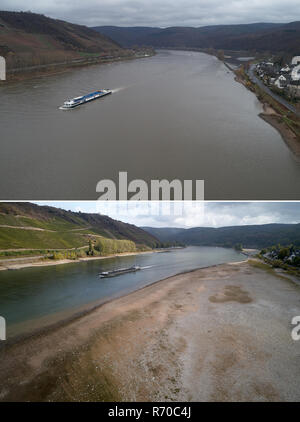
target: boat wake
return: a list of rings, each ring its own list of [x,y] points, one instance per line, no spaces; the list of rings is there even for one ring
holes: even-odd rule
[[[115,93],[120,92],[130,87],[131,86],[123,86],[121,87],[117,87],[119,88],[112,89],[112,93]]]

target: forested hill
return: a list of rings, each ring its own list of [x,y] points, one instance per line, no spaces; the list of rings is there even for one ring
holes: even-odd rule
[[[172,27],[166,28],[140,27],[124,27],[104,26],[94,27],[95,30],[107,35],[119,43],[124,46],[140,45],[151,46],[157,48],[176,48],[207,49],[209,48],[225,50],[267,52],[278,53],[282,52],[286,54],[298,55],[300,47],[299,43],[300,37],[300,21],[285,24],[277,23],[262,23],[227,25],[220,25],[206,26],[197,28],[193,27]]]
[[[155,236],[160,240],[164,242],[169,241],[173,242],[176,241],[184,243],[188,245],[213,246],[221,246],[232,247],[237,244],[241,244],[247,248],[262,248],[280,244],[284,246],[292,244],[300,246],[300,224],[268,224],[264,225],[258,225],[238,226],[215,228],[199,227],[187,229],[171,228],[157,228],[143,227],[143,229]]]
[[[138,227],[118,221],[104,215],[67,211],[62,209],[46,206],[41,206],[31,203],[3,202],[0,205],[0,249],[19,248],[65,248],[80,247],[88,244],[88,240],[92,235],[95,239],[101,237],[108,239],[132,240],[137,245],[142,245],[153,248],[160,246],[160,242],[152,235]]]
[[[27,12],[16,12],[0,11],[0,54],[6,57],[8,64],[8,68],[40,65],[68,61],[95,55],[120,55],[125,54],[123,48],[117,43],[106,36],[85,26],[73,24],[60,20],[52,19],[43,15]]]

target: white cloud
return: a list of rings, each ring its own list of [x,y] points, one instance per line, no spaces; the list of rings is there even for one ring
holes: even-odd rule
[[[300,223],[300,202],[193,202],[183,201],[176,204],[151,201],[147,202],[123,201],[106,201],[52,202],[38,202],[39,205],[49,205],[75,211],[104,214],[121,221],[139,226],[168,227],[181,227],[185,228],[202,226],[205,227],[216,227],[242,225],[264,224],[277,223]]]

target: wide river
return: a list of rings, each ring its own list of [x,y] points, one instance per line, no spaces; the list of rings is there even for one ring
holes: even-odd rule
[[[161,51],[155,57],[82,68],[47,77],[0,86],[0,128],[1,132],[0,155],[0,199],[97,199],[96,185],[99,180],[110,179],[117,181],[119,171],[127,171],[129,180],[142,179],[149,183],[151,179],[205,179],[205,199],[300,199],[300,165],[295,160],[277,131],[257,116],[262,109],[255,96],[234,80],[234,75],[214,57],[197,52]],[[114,94],[70,111],[61,111],[58,107],[67,99],[99,88],[111,88]]]
[[[13,336],[34,330],[58,321],[82,310],[89,309],[96,305],[138,289],[169,276],[185,271],[227,262],[236,262],[244,260],[245,256],[231,249],[215,247],[188,247],[170,252],[141,254],[134,256],[130,256],[43,267],[28,268],[14,271],[0,271],[0,315],[6,318],[8,339]],[[144,268],[134,273],[130,273],[111,278],[98,278],[98,272],[131,266],[136,264]]]

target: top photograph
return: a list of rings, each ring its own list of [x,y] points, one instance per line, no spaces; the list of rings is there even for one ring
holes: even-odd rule
[[[0,200],[300,200],[300,5],[293,1],[237,1],[155,0],[150,2],[129,0],[42,1],[0,0]]]

